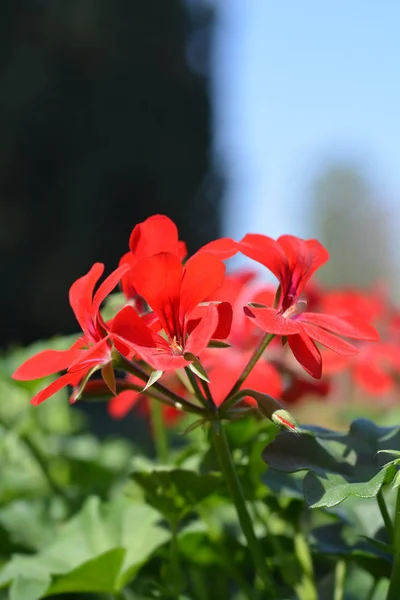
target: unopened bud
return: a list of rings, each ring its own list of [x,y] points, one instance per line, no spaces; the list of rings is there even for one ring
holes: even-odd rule
[[[298,427],[296,422],[291,414],[287,411],[283,409],[279,409],[273,413],[271,418],[273,422],[277,424],[294,433],[298,434]]]

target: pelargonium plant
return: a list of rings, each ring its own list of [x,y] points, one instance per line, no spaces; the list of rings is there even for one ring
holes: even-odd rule
[[[31,403],[37,407],[65,388],[72,403],[103,397],[112,418],[120,419],[137,407],[150,415],[158,463],[146,471],[134,470],[129,477],[143,492],[141,500],[156,509],[166,522],[157,525],[165,537],[131,567],[127,557],[130,551],[123,540],[93,552],[91,558],[68,569],[54,563],[44,567],[43,549],[34,568],[28,558],[8,562],[0,574],[0,585],[11,585],[11,597],[29,600],[66,592],[109,594],[116,598],[299,598],[303,600],[347,598],[346,573],[354,562],[372,577],[369,598],[379,591],[380,580],[386,581],[388,600],[400,599],[400,499],[393,520],[382,490],[398,486],[397,465],[400,447],[400,428],[382,428],[364,419],[355,419],[348,432],[335,432],[319,426],[298,426],[292,414],[299,400],[311,394],[323,399],[332,392],[337,374],[345,373],[358,388],[378,397],[394,391],[399,373],[399,315],[379,288],[368,294],[349,289],[324,291],[310,279],[329,258],[327,250],[317,241],[284,235],[276,240],[261,234],[247,234],[240,242],[225,238],[209,243],[189,258],[174,223],[166,216],[156,215],[135,226],[129,239],[129,251],[123,255],[117,268],[103,280],[104,264],[97,263],[71,286],[68,299],[82,333],[68,349],[46,349],[25,360],[11,376],[19,383],[61,374],[32,394]],[[190,555],[187,535],[203,535],[206,529],[195,529],[196,518],[208,511],[217,522],[220,505],[233,504],[239,528],[233,538],[208,533],[202,547],[193,547],[193,553],[214,551],[203,560],[228,574],[224,590],[211,595],[210,583],[201,580],[204,564]],[[348,521],[335,507],[350,497],[375,498],[383,520],[383,530],[358,540],[346,540]],[[194,433],[200,434],[201,460],[189,441],[182,456],[169,447],[168,427],[182,421],[188,441]],[[249,258],[248,268],[228,272],[225,263],[238,252]],[[276,277],[277,287],[262,281],[260,265]],[[146,592],[139,591],[134,581],[151,581]],[[44,466],[47,477],[57,492],[59,484]],[[306,506],[315,508],[320,521],[313,521]],[[232,555],[221,548],[231,539]],[[259,470],[261,454],[269,469]],[[301,487],[297,472],[307,471]],[[221,526],[227,527],[226,517],[221,517]]]

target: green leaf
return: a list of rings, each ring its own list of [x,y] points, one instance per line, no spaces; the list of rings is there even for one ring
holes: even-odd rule
[[[265,448],[262,455],[264,459],[270,467],[282,472],[294,472],[304,470],[309,470],[323,475],[327,472],[341,474],[343,475],[352,473],[352,466],[342,459],[340,452],[336,451],[334,447],[330,447],[322,440],[308,433],[295,436],[290,432],[285,431],[277,435],[270,445]]]
[[[26,578],[22,575],[20,575],[15,578],[11,587],[9,596],[10,600],[38,600],[43,597],[49,585],[50,579],[46,577],[42,579]]]
[[[370,480],[363,482],[356,482],[352,483],[345,480],[342,476],[335,474],[327,474],[325,478],[319,477],[313,472],[308,472],[304,478],[303,483],[303,491],[305,499],[308,505],[313,508],[328,507],[333,507],[340,503],[348,497],[352,495],[360,498],[370,498],[375,497],[381,488],[384,482],[386,474],[385,469],[382,469]]]
[[[156,469],[148,472],[139,471],[132,474],[133,479],[146,493],[149,503],[153,506],[170,521],[176,522],[183,518],[186,514],[190,512],[196,504],[212,494],[220,485],[221,479],[219,474],[213,473],[201,475],[193,471],[182,469]]]
[[[136,504],[125,499],[119,499],[109,504],[101,504],[97,498],[89,498],[81,511],[60,529],[53,542],[37,554],[28,556],[16,555],[0,570],[0,587],[16,580],[20,577],[30,580],[52,580],[56,590],[82,591],[85,578],[88,586],[96,586],[95,591],[109,592],[111,583],[114,589],[120,589],[133,579],[137,571],[158,547],[164,544],[170,537],[170,532],[158,525],[159,515],[149,506]],[[95,574],[103,570],[101,577]],[[111,565],[105,568],[106,563]]]
[[[393,554],[394,552],[392,546],[386,543],[374,538],[372,538],[368,536],[361,536],[362,538],[366,540],[373,546],[382,552],[389,554]]]
[[[351,425],[348,432],[336,432],[318,427],[302,428],[300,435],[296,437],[286,432],[279,434],[275,439],[263,452],[263,458],[271,468],[284,472],[309,471],[304,479],[303,490],[307,503],[313,507],[333,507],[350,496],[366,498],[374,497],[383,485],[391,482],[396,476],[398,459],[392,460],[385,450],[396,451],[400,448],[400,428],[379,427],[366,419],[356,419]]]
[[[70,592],[107,592],[112,593],[118,589],[118,580],[126,552],[125,548],[115,548],[100,555],[84,563],[64,576],[57,577],[46,594],[56,594]]]

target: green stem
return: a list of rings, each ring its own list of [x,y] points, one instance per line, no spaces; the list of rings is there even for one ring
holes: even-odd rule
[[[195,413],[195,414],[204,415],[204,411],[202,407],[197,406],[186,400],[159,382],[155,382],[151,387],[173,401],[174,405],[178,404],[188,412]],[[143,381],[147,383],[149,375],[139,367],[119,354],[114,360],[114,364],[115,368],[123,370],[136,376]]]
[[[233,460],[223,426],[220,422],[218,432],[215,427],[211,427],[212,437],[214,445],[222,471],[234,502],[242,531],[247,541],[248,547],[254,561],[255,569],[262,580],[266,590],[269,594],[269,598],[274,598],[274,586],[271,573],[267,567],[264,557],[253,529],[253,525],[247,508],[244,494]]]
[[[238,379],[234,385],[231,389],[227,397],[229,398],[238,391],[254,367],[262,355],[269,344],[275,336],[275,334],[266,334],[260,341],[257,347],[250,358],[246,366]]]
[[[202,392],[195,376],[191,370],[187,367],[185,367],[185,371],[189,381],[192,387],[195,397],[205,406],[207,406],[207,402]]]
[[[335,571],[335,584],[333,600],[344,600],[345,596],[345,581],[347,566],[345,560],[338,560]]]
[[[201,384],[208,402],[209,407],[213,410],[215,411],[216,407],[214,400],[212,396],[210,388],[208,382],[204,380],[201,380]]]
[[[387,507],[381,487],[376,497],[378,504],[384,523],[389,539],[390,543],[394,542],[393,541],[394,533],[394,526]]]
[[[168,438],[162,414],[162,407],[159,401],[155,399],[149,399],[150,409],[151,423],[157,457],[161,462],[166,463],[168,460]]]
[[[400,580],[400,487],[397,494],[395,513],[394,523],[393,548],[394,555],[393,556],[393,561],[390,582],[386,600],[399,600]]]

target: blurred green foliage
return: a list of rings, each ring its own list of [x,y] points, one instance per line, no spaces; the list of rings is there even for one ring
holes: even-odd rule
[[[9,375],[27,356],[45,347],[67,348],[72,339],[61,338],[3,355],[0,366],[0,597],[15,600],[37,600],[45,596],[64,598],[65,593],[81,598],[142,600],[159,599],[203,600],[214,597],[236,600],[264,600],[231,500],[206,433],[201,427],[181,439],[181,446],[171,450],[167,465],[144,454],[142,447],[112,436],[100,441],[88,432],[86,420],[79,411],[68,405],[67,393],[62,391],[36,408],[28,402],[42,382],[14,382]],[[396,459],[396,455],[376,454],[377,448],[396,449],[399,441],[398,428],[381,428],[363,419],[354,422],[349,432],[338,433],[316,427],[303,429],[300,436],[278,432],[276,425],[268,421],[246,418],[227,425],[227,436],[261,547],[277,584],[280,598],[332,600],[339,563],[346,572],[346,600],[363,600],[376,581],[375,600],[383,599],[391,564],[390,550],[377,504],[372,497],[389,482],[387,467],[385,477],[361,499],[353,486],[373,478],[379,468]],[[316,508],[310,511],[302,495],[315,500],[318,490],[322,491]],[[261,455],[265,448],[264,456],[272,468],[267,469]],[[183,431],[189,423],[185,420],[176,431]],[[392,494],[388,494],[389,508],[392,504]]]

